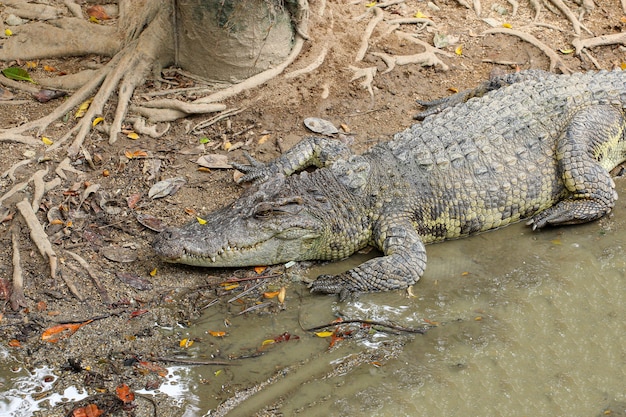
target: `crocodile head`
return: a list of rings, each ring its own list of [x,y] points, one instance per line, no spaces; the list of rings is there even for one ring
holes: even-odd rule
[[[167,262],[213,267],[232,267],[277,264],[295,260],[319,259],[315,248],[328,237],[327,217],[330,211],[328,200],[297,180],[301,175],[286,178],[281,175],[260,184],[253,185],[235,202],[204,217],[205,221],[194,221],[180,228],[167,229],[158,235],[153,244],[154,251]]]

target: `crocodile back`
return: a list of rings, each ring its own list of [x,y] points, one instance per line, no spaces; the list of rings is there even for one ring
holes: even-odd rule
[[[609,71],[584,73],[565,76],[546,73],[544,77],[529,79],[492,91],[485,95],[446,109],[395,135],[389,143],[377,145],[393,155],[394,163],[409,187],[415,190],[407,200],[405,209],[412,211],[416,228],[426,242],[459,237],[499,227],[533,215],[551,206],[567,193],[560,176],[556,155],[557,143],[563,136],[573,116],[583,109],[598,105],[612,105],[622,112],[626,99],[626,71]],[[601,163],[608,171],[624,160],[624,145],[619,153],[613,153]],[[593,120],[589,120],[589,128],[593,130]],[[624,140],[620,135],[619,141],[623,146]],[[383,154],[373,150],[369,154]]]

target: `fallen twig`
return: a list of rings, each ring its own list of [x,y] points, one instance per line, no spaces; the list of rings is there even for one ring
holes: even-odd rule
[[[374,321],[370,320],[354,319],[345,320],[329,323],[309,328],[303,329],[308,332],[315,331],[331,327],[334,327],[346,324],[354,323],[365,324],[372,326],[382,327],[396,331],[410,333],[423,334],[427,332],[427,331],[434,326],[431,326],[423,328],[415,328],[407,327],[388,322]]]
[[[80,302],[84,302],[84,297],[82,296],[73,282],[66,277],[62,269],[60,271],[59,269],[59,274],[66,285],[70,291]]]
[[[229,366],[238,366],[242,364],[235,363],[228,361],[215,361],[196,359],[189,359],[170,357],[157,357],[155,358],[151,358],[151,360],[163,362],[178,363],[189,365],[206,365]]]

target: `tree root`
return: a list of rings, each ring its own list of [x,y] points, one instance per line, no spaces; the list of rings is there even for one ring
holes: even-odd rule
[[[621,44],[626,45],[626,33],[621,33],[604,35],[592,38],[582,39],[578,38],[574,39],[572,43],[576,50],[576,54],[580,54],[584,49],[588,48],[592,48],[597,46],[601,46],[617,44]]]
[[[398,65],[419,64],[423,66],[434,66],[439,65],[445,71],[449,70],[449,67],[442,61],[438,58],[436,54],[440,54],[449,57],[453,56],[450,53],[434,47],[412,35],[402,32],[396,32],[396,35],[401,39],[409,41],[425,48],[425,52],[412,55],[394,56],[385,53],[373,52],[372,55],[380,57],[388,67],[383,73],[384,74],[391,71]]]
[[[99,293],[102,303],[108,305],[112,304],[110,298],[106,289],[102,284],[100,280],[93,271],[93,269],[87,261],[79,255],[67,250],[65,252],[71,256],[75,260],[86,270],[88,274],[91,278],[95,286]]]
[[[358,62],[362,61],[365,56],[369,47],[369,40],[374,30],[379,23],[383,20],[384,16],[382,9],[378,7],[373,8],[374,16],[370,21],[367,26],[365,31],[362,37],[361,44],[358,50],[354,61]]]
[[[17,311],[21,308],[26,308],[27,306],[24,294],[24,286],[23,273],[21,265],[21,260],[19,248],[17,224],[14,223],[11,229],[12,246],[13,254],[12,260],[13,266],[13,285],[10,300],[12,310]]]
[[[48,260],[50,268],[50,272],[52,279],[56,278],[57,273],[58,261],[57,256],[52,247],[47,235],[38,220],[30,204],[26,198],[16,205],[30,230],[30,237],[37,247],[41,255]]]
[[[550,69],[551,73],[557,67],[563,74],[570,74],[572,71],[567,67],[562,59],[549,47],[531,35],[527,33],[512,29],[504,28],[492,28],[482,33],[485,34],[505,34],[515,36],[527,42],[541,50],[550,60]]]
[[[591,35],[594,36],[592,32],[583,25],[582,25],[578,19],[570,9],[564,4],[562,0],[549,0],[552,4],[558,8],[566,17],[570,22],[572,24],[575,35],[579,37],[581,33],[581,28],[583,29]]]
[[[363,82],[360,84],[362,88],[367,89],[371,97],[373,97],[373,89],[372,85],[374,76],[376,75],[377,69],[376,67],[361,68],[350,66],[349,68],[356,74],[352,77],[350,81],[353,81],[361,78],[365,78]]]

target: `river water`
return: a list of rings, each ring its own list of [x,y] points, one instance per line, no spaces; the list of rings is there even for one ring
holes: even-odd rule
[[[522,223],[470,238],[428,246],[428,266],[425,276],[414,288],[414,298],[400,292],[363,295],[357,299],[340,303],[335,297],[310,295],[303,284],[290,285],[284,310],[271,314],[250,314],[238,316],[236,303],[208,308],[205,315],[182,335],[200,340],[188,349],[193,358],[205,359],[263,355],[234,361],[232,366],[178,366],[170,368],[170,379],[161,389],[180,403],[181,416],[278,414],[320,416],[626,416],[626,180],[616,180],[621,197],[612,216],[593,223],[533,232]],[[329,340],[302,329],[330,322],[340,314],[346,318],[388,321],[412,328],[435,322],[436,326],[423,335],[360,331],[329,349]],[[0,374],[6,390],[0,397],[0,410],[8,403],[7,394],[17,379],[10,374]],[[347,268],[363,260],[362,255],[312,273],[329,272],[329,268]],[[288,332],[292,340],[262,346],[264,341]],[[226,337],[213,337],[208,331],[226,331]]]

